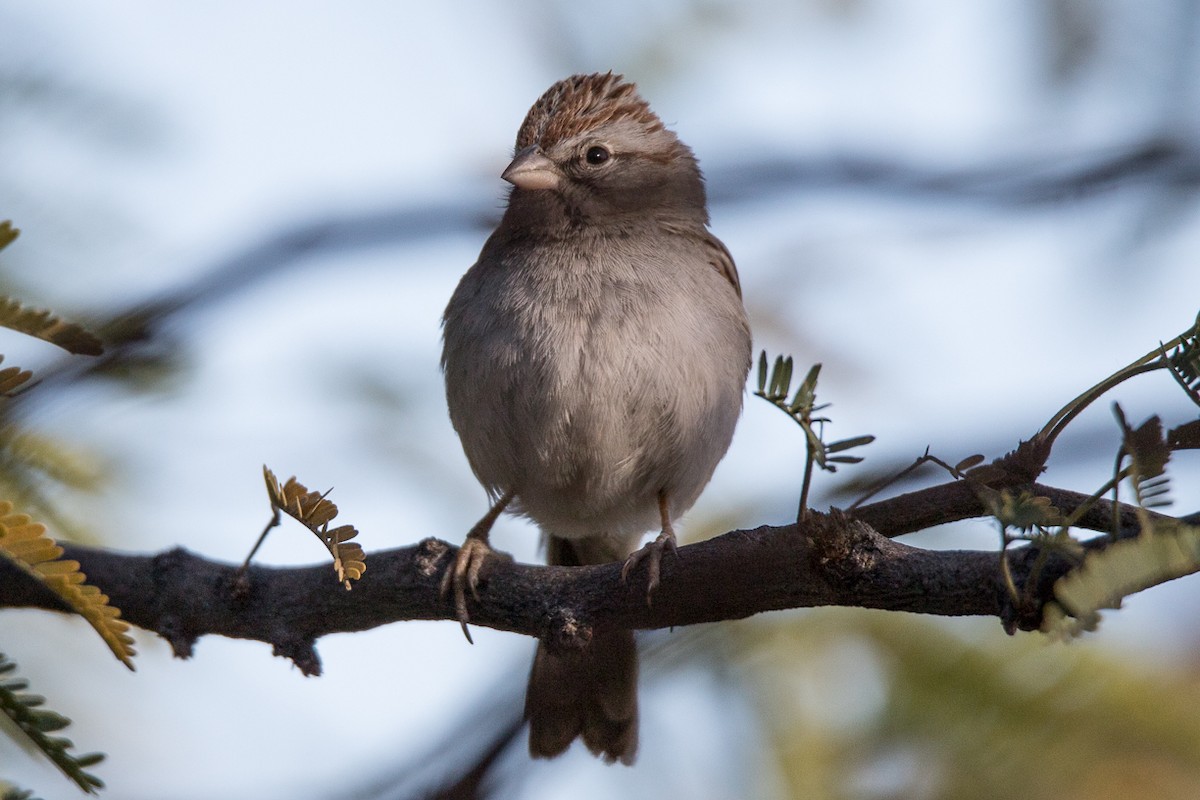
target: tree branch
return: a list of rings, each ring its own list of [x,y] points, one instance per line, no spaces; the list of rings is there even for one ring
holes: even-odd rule
[[[996,615],[1009,630],[1036,628],[1055,581],[1072,566],[1054,554],[1033,573],[1037,553],[1031,547],[1010,551],[1010,565],[1026,599],[1017,609],[1001,581],[996,551],[930,551],[889,539],[922,526],[985,514],[984,507],[964,481],[954,481],[862,507],[854,519],[837,512],[813,515],[803,524],[735,531],[684,548],[662,562],[662,583],[647,606],[641,572],[622,583],[619,564],[568,568],[518,564],[502,557],[490,560],[482,573],[480,599],[471,602],[472,624],[538,637],[557,648],[583,647],[598,627],[649,629],[741,618],[769,610],[839,605],[950,616]],[[101,587],[130,623],[162,635],[180,657],[189,657],[198,637],[209,634],[267,642],[309,675],[321,672],[314,641],[328,633],[359,631],[402,620],[455,619],[453,605],[439,595],[440,577],[455,549],[441,540],[427,539],[414,546],[372,553],[367,572],[350,593],[341,588],[327,564],[300,568],[250,567],[244,589],[238,590],[236,566],[209,560],[180,548],[149,556],[67,544],[65,557],[80,561],[90,583]],[[63,609],[54,595],[5,562],[0,562],[0,605]],[[1029,487],[1064,508],[1077,507],[1087,496],[1032,483]],[[1101,501],[1082,525],[1109,530],[1112,505]],[[1128,531],[1137,529],[1132,508],[1117,508]],[[1109,537],[1100,537],[1091,544],[1102,547]]]
[[[1003,594],[997,579],[996,553],[926,551],[888,540],[863,524],[835,516],[816,515],[802,530],[793,525],[732,532],[705,542],[680,548],[676,558],[664,559],[662,583],[648,607],[641,573],[622,584],[619,564],[573,568],[524,565],[501,558],[489,560],[481,577],[480,601],[471,603],[472,624],[535,636],[566,648],[584,645],[597,624],[642,630],[737,618],[768,610],[829,605],[847,605],[948,615],[1001,613]],[[455,619],[453,604],[439,596],[441,574],[455,550],[443,541],[428,539],[415,546],[373,553],[366,573],[350,593],[341,589],[328,565],[294,568],[251,567],[248,592],[235,593],[236,566],[211,561],[179,548],[155,555],[133,555],[67,544],[66,557],[80,561],[90,583],[102,587],[129,622],[160,634],[185,658],[200,635],[213,634],[268,642],[310,674],[320,671],[312,645],[323,634],[364,630],[400,620]],[[0,605],[58,606],[16,586],[21,581],[0,582]]]
[[[853,516],[874,527],[880,534],[892,538],[926,529],[935,525],[979,517],[988,514],[987,508],[968,481],[955,481],[911,492],[860,507]],[[1112,530],[1113,513],[1118,515],[1118,528],[1122,536],[1135,534],[1140,528],[1137,508],[1122,503],[1116,506],[1108,499],[1098,499],[1077,523],[1078,528],[1106,532]],[[1030,482],[1018,475],[1010,474],[1000,479],[987,482],[989,487],[996,490],[1027,488],[1035,495],[1048,497],[1056,508],[1073,511],[1090,500],[1089,495]],[[1151,519],[1162,521],[1168,518],[1163,515],[1148,511]]]

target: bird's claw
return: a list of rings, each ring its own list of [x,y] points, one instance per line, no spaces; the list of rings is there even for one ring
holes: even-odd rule
[[[474,643],[468,628],[469,617],[466,594],[468,589],[475,600],[479,600],[478,589],[479,576],[483,565],[494,552],[485,539],[473,537],[468,537],[458,551],[452,564],[448,566],[442,578],[440,593],[443,599],[449,596],[452,590],[457,618],[460,622],[464,634],[469,643]]]
[[[647,605],[652,604],[652,596],[660,581],[661,560],[664,552],[677,553],[677,547],[674,534],[670,530],[661,532],[654,540],[628,556],[622,568],[621,578],[624,583],[630,574],[643,560],[647,560]]]

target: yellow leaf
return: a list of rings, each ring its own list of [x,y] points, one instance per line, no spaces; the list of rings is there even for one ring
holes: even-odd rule
[[[19,301],[8,297],[0,297],[0,325],[54,344],[65,350],[74,354],[99,355],[103,353],[103,346],[99,339],[79,325],[66,322],[46,310],[25,308]]]
[[[118,659],[132,670],[134,654],[133,640],[127,633],[130,625],[119,618],[120,610],[108,604],[109,598],[96,587],[85,584],[86,578],[77,561],[59,559],[64,550],[45,534],[45,526],[32,522],[26,514],[12,514],[12,504],[8,501],[0,501],[0,555],[49,588],[95,629]]]
[[[351,580],[358,580],[366,570],[364,551],[358,544],[346,544],[359,533],[352,525],[343,525],[331,530],[327,526],[338,514],[337,506],[327,499],[327,494],[310,491],[293,476],[281,485],[274,473],[264,465],[264,477],[270,502],[274,510],[287,514],[302,524],[319,538],[333,556],[335,573],[348,591],[351,587]]]

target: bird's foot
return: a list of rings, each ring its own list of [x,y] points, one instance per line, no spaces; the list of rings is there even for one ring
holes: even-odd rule
[[[449,597],[452,592],[457,616],[467,641],[473,643],[468,627],[469,615],[467,607],[467,595],[468,589],[475,600],[479,600],[478,585],[480,572],[487,559],[495,553],[488,543],[487,539],[469,536],[459,549],[453,562],[446,569],[441,582],[440,593],[443,598]]]
[[[489,556],[498,555],[490,546],[488,539],[489,532],[496,519],[513,499],[516,493],[510,490],[500,497],[487,513],[469,532],[463,544],[459,549],[452,564],[448,566],[442,578],[439,595],[444,599],[453,591],[456,614],[468,642],[474,644],[468,628],[469,614],[467,608],[466,592],[468,588],[475,600],[479,600],[478,585],[481,569]]]
[[[651,542],[628,556],[622,568],[621,575],[622,581],[626,581],[629,575],[643,560],[647,561],[647,604],[651,605],[653,593],[660,583],[660,568],[663,552],[669,552],[675,555],[677,551],[676,539],[673,531],[668,528],[662,532]]]

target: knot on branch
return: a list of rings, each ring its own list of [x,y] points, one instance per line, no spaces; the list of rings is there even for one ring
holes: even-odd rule
[[[546,629],[541,639],[551,653],[558,654],[584,650],[593,639],[594,631],[592,624],[582,621],[570,608],[559,608],[548,615]]]
[[[870,526],[860,520],[849,517],[839,510],[833,509],[828,514],[812,513],[806,521],[806,531],[813,545],[811,553],[812,563],[831,584],[840,588],[851,589],[857,584],[868,579],[882,555],[881,546],[886,540]]]
[[[190,659],[194,654],[194,645],[199,636],[184,630],[178,617],[174,615],[161,615],[155,630],[159,635],[168,642],[174,656],[181,659]]]
[[[152,573],[151,577],[157,588],[171,584],[179,572],[186,572],[195,559],[193,555],[183,547],[175,547],[155,555],[152,559]]]
[[[306,678],[318,676],[322,673],[322,666],[312,638],[286,638],[273,643],[273,654],[291,660]]]
[[[154,588],[149,596],[156,600],[155,613],[158,623],[154,628],[158,634],[168,642],[175,657],[188,660],[194,653],[194,645],[200,634],[186,623],[188,603],[188,598],[180,595],[186,591],[196,558],[183,547],[176,547],[154,556],[151,560],[150,580]]]
[[[418,543],[412,562],[420,575],[427,578],[441,574],[441,561],[451,549],[450,545],[443,541],[429,536]]]

